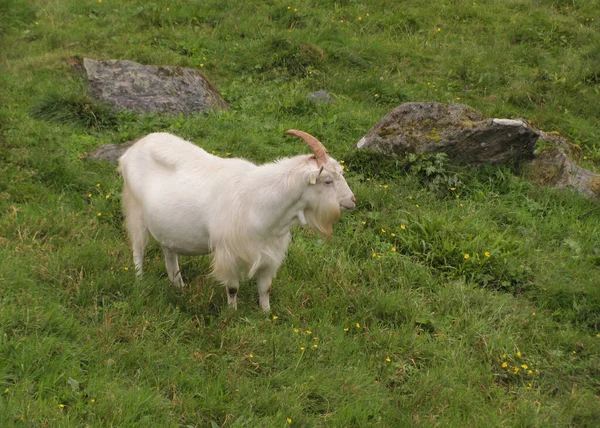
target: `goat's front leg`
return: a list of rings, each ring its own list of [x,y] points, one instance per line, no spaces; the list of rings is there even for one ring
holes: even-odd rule
[[[178,287],[182,287],[185,285],[181,276],[180,270],[178,262],[178,255],[174,252],[164,247],[162,247],[165,257],[165,262],[168,275],[169,278],[173,284]]]
[[[226,282],[225,285],[227,292],[228,305],[234,310],[237,310],[237,295],[239,287],[239,282],[237,279],[233,279]]]
[[[269,295],[271,290],[272,279],[273,279],[276,273],[277,269],[273,269],[268,267],[266,268],[262,268],[257,274],[257,281],[259,300],[262,309],[266,312],[270,311],[270,299]]]

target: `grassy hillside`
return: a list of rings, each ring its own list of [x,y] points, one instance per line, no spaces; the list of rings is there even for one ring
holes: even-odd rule
[[[422,157],[387,161],[360,157],[351,148],[387,111],[405,101],[461,102],[494,117],[525,118],[541,129],[558,132],[582,147],[581,165],[594,171],[600,168],[600,5],[597,0],[481,1],[227,1],[0,0],[0,426],[37,426],[597,426],[600,420],[600,207],[568,191],[560,192],[528,184],[511,168],[489,168],[476,172],[455,166],[443,158]],[[145,277],[136,282],[120,206],[121,181],[112,165],[84,160],[86,154],[102,144],[124,142],[155,131],[173,132],[217,154],[243,157],[258,162],[307,151],[301,142],[282,135],[289,128],[305,129],[323,141],[334,157],[345,162],[348,182],[358,198],[357,209],[342,216],[332,240],[324,243],[312,231],[297,229],[287,258],[274,283],[270,315],[260,312],[255,284],[241,285],[237,313],[227,309],[225,291],[208,277],[208,258],[182,257],[182,273],[189,287],[177,291],[169,285],[159,247],[149,247]],[[81,57],[127,59],[148,64],[185,66],[203,70],[231,105],[231,111],[187,116],[116,114],[86,98],[86,79],[73,65]],[[328,106],[307,100],[305,95],[320,88],[334,94],[338,102]]]

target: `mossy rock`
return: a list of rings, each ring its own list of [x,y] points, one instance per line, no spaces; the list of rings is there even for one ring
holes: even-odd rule
[[[406,153],[445,153],[452,158],[474,165],[488,163],[498,164],[517,163],[533,158],[535,145],[539,134],[521,120],[500,120],[487,118],[475,109],[463,104],[417,103],[405,103],[391,111],[366,134],[357,144],[357,148],[393,155],[402,155]]]
[[[96,60],[85,58],[83,62],[88,78],[89,84],[88,93],[91,98],[110,105],[115,110],[130,110],[138,113],[147,112],[154,112],[174,114],[198,112],[214,109],[230,109],[219,93],[199,70],[172,66],[156,66],[144,65],[125,60]]]
[[[540,151],[532,162],[527,164],[523,168],[524,177],[533,182],[544,185],[549,185],[558,188],[571,188],[588,197],[593,198],[600,198],[600,175],[594,173],[578,166],[560,147],[550,147]]]

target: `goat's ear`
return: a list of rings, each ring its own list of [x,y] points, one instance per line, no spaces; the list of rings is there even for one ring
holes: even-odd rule
[[[321,166],[317,174],[311,174],[309,179],[309,183],[312,184],[316,184],[316,182],[318,178],[321,174],[322,172],[324,167],[322,166]]]

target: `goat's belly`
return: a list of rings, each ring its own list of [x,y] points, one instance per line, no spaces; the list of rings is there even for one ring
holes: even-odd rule
[[[174,225],[170,227],[148,224],[148,227],[151,234],[159,243],[163,247],[168,249],[178,254],[187,255],[200,255],[209,253],[209,237],[207,232],[200,227],[190,230],[190,228]]]

